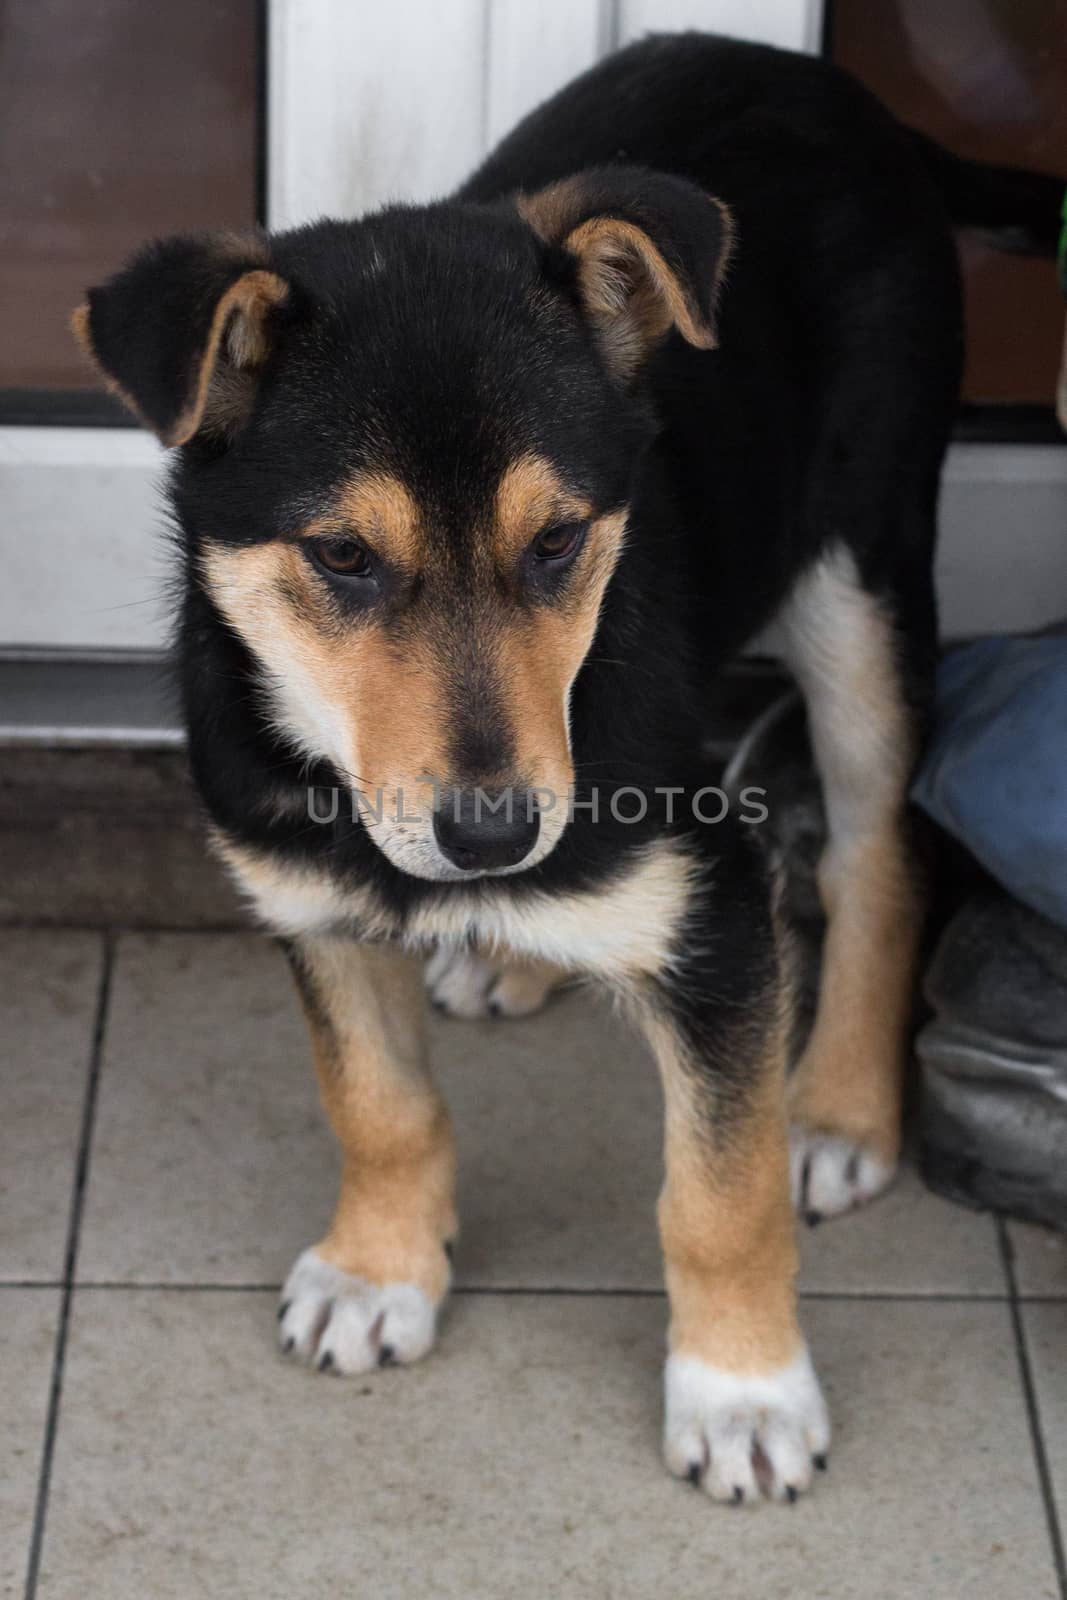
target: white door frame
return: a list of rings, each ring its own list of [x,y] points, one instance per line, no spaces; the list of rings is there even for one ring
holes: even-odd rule
[[[608,53],[647,32],[699,28],[812,52],[820,47],[824,0],[447,0],[389,0],[385,6],[366,0],[269,0],[268,218],[272,227],[289,227],[326,213],[354,217],[393,199],[428,201],[451,190],[518,119],[558,87]]]
[[[819,48],[823,0],[447,0],[387,0],[268,0],[267,204],[270,224],[284,227],[325,212],[353,216],[389,198],[425,198],[447,191],[510,124],[552,89],[613,47],[647,30],[701,26],[810,50]],[[85,653],[160,649],[166,637],[165,581],[170,559],[159,487],[163,451],[149,435],[119,428],[0,427],[0,498],[10,550],[7,581],[0,585],[0,651],[30,648]],[[1067,611],[1067,450],[1058,446],[959,445],[951,450],[943,498],[938,572],[945,633],[949,637],[1041,626]]]

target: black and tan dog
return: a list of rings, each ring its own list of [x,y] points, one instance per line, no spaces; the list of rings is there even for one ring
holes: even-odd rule
[[[452,200],[267,236],[175,239],[149,246],[75,316],[80,337],[114,389],[178,454],[169,487],[184,554],[180,657],[193,768],[222,854],[266,925],[285,940],[307,1015],[325,1104],[344,1153],[340,1200],[331,1230],[293,1266],[279,1315],[284,1350],[337,1373],[418,1359],[431,1348],[456,1236],[452,1131],[424,1061],[420,956],[436,947],[429,979],[440,1004],[506,1014],[530,1010],[568,973],[601,979],[624,998],[654,1047],[666,1102],[666,1180],[658,1208],[671,1310],[664,1441],[668,1466],[722,1500],[794,1499],[828,1451],[828,1417],[797,1320],[790,1187],[806,1212],[833,1215],[872,1197],[890,1181],[897,1160],[902,1071],[922,899],[909,848],[904,800],[930,691],[936,632],[931,566],[939,472],[957,398],[962,324],[952,221],[1012,230],[1015,247],[1052,250],[1060,186],[958,162],[901,128],[857,84],[822,62],[700,36],[653,38],[605,62],[529,117]],[[830,923],[817,1021],[787,1085],[788,977],[756,829],[699,804],[704,691],[711,675],[771,619],[806,696],[831,832],[820,880]],[[308,787],[358,789],[368,803],[311,819]]]

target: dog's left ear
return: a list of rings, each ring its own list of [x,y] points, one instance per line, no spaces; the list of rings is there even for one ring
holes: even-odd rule
[[[672,326],[695,347],[712,350],[717,342],[714,319],[717,295],[730,252],[733,233],[732,217],[724,205],[685,180],[644,169],[619,166],[589,170],[517,199],[519,212],[544,242],[564,249],[576,258],[579,294],[612,370],[628,380]]]

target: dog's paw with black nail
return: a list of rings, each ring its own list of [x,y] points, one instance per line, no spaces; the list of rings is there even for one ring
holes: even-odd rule
[[[795,1123],[790,1130],[790,1167],[792,1199],[795,1213],[812,1227],[827,1218],[840,1215],[866,1204],[889,1187],[895,1174],[895,1165],[885,1163],[858,1142],[841,1136],[817,1131]]]
[[[466,1019],[522,1018],[541,1010],[552,992],[564,979],[564,974],[542,962],[506,963],[499,959],[493,960],[465,947],[442,943],[426,963],[425,980],[434,1007],[449,1016]]]
[[[324,1260],[313,1248],[300,1255],[283,1287],[278,1315],[278,1339],[283,1353],[300,1360],[318,1371],[343,1376],[364,1373],[385,1365],[414,1363],[431,1350],[435,1337],[437,1308],[424,1291],[411,1282],[377,1285],[344,1272]]]
[[[668,1469],[723,1504],[755,1505],[762,1497],[790,1505],[811,1487],[814,1470],[825,1470],[830,1439],[829,1415],[806,1347],[794,1361],[778,1371],[760,1375],[741,1375],[720,1369],[694,1356],[670,1355],[666,1365],[664,1451]]]

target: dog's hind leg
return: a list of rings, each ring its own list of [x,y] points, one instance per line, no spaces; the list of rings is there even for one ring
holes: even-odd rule
[[[426,1071],[423,1035],[424,1012],[418,959],[386,945],[363,945],[340,937],[304,937],[286,946],[306,1014],[323,1102],[343,1152],[341,1188],[333,1223],[322,1241],[299,1256],[282,1290],[278,1333],[283,1350],[325,1371],[357,1373],[391,1361],[410,1362],[425,1354],[433,1343],[437,1312],[449,1285],[451,1245],[456,1233],[453,1138],[448,1114]]]
[[[794,1205],[811,1221],[842,1212],[873,1197],[891,1181],[898,1159],[903,1085],[916,964],[924,911],[920,877],[909,843],[907,790],[920,739],[921,717],[904,693],[901,663],[904,640],[897,632],[890,601],[877,599],[862,583],[852,554],[838,546],[802,575],[781,615],[787,657],[806,698],[812,743],[824,794],[829,837],[819,868],[819,890],[828,919],[816,1016],[811,1034],[790,1082],[793,1127],[791,1156]]]

